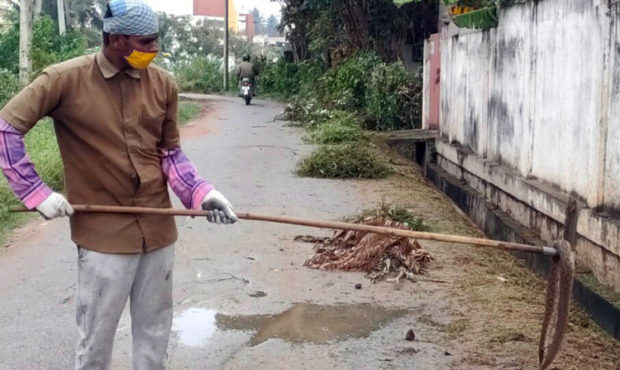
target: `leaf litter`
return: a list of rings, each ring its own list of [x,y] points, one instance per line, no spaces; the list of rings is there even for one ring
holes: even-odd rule
[[[432,255],[421,246],[415,239],[404,237],[392,236],[360,231],[336,230],[331,237],[315,237],[307,235],[297,235],[294,240],[311,243],[315,243],[314,255],[304,262],[304,266],[314,269],[332,271],[332,270],[365,272],[373,282],[384,280],[398,283],[403,277],[411,281],[416,281],[416,275],[425,274],[428,266],[433,259]],[[409,230],[413,228],[410,223],[396,221],[389,215],[402,214],[402,210],[386,206],[382,206],[380,210],[371,213],[367,211],[364,216],[355,218],[352,223]]]

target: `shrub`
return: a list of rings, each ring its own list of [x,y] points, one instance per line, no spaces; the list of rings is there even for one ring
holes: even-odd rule
[[[389,64],[383,63],[375,53],[366,52],[351,57],[325,71],[320,63],[307,61],[298,64],[290,63],[280,60],[275,63],[264,63],[259,86],[263,92],[274,94],[291,100],[285,111],[279,118],[299,122],[299,126],[314,127],[323,120],[330,109],[349,111],[362,116],[368,123],[368,129],[385,130],[407,129],[419,127],[421,123],[422,97],[422,81],[420,72],[409,73],[400,62]]]
[[[316,98],[312,98],[304,99],[296,95],[291,103],[287,104],[284,111],[276,117],[276,119],[294,122],[290,126],[313,128],[330,118],[330,111],[324,108],[321,108],[319,103]]]
[[[402,63],[398,63],[388,64],[382,63],[376,65],[370,76],[370,81],[366,96],[366,105],[365,110],[370,124],[370,128],[377,130],[392,130],[404,128],[403,122],[401,120],[401,102],[399,98],[399,93],[401,86],[407,85],[410,78]]]
[[[390,174],[391,170],[380,156],[375,152],[364,146],[357,144],[332,145],[334,146],[325,145],[318,148],[307,157],[302,160],[298,165],[296,173],[301,176],[324,178],[366,178],[370,179],[379,178],[383,178]]]
[[[358,118],[353,114],[341,111],[335,111],[329,113],[330,118],[327,120],[319,124],[310,134],[310,141],[317,144],[336,144],[360,141],[365,137]]]
[[[19,88],[19,84],[18,75],[14,74],[7,70],[0,70],[0,108],[4,106],[12,96],[18,92]]]
[[[403,124],[403,128],[421,128],[422,120],[423,88],[423,84],[421,72],[419,71],[410,78],[406,84],[400,86],[398,92],[398,103],[400,108],[401,122]]]
[[[174,72],[179,88],[183,91],[202,93],[220,92],[223,88],[222,67],[222,62],[218,58],[208,57],[197,57],[187,61],[179,62],[175,67]]]
[[[375,66],[381,63],[380,59],[375,53],[366,52],[350,58],[346,60],[341,64],[330,69],[321,79],[321,86],[325,89],[323,97],[323,102],[332,107],[349,110],[356,110],[364,107],[369,80],[369,73],[373,70]]]
[[[313,86],[318,79],[324,72],[320,64],[312,62],[292,63],[288,62],[283,59],[279,59],[276,63],[261,63],[259,66],[260,73],[258,83],[258,87],[262,93],[272,94],[281,98],[289,99],[297,95],[307,97],[313,94]]]
[[[43,16],[33,24],[32,35],[33,33],[31,55],[33,72],[31,77],[36,77],[40,72],[48,66],[54,64],[86,54],[87,44],[87,40],[83,35],[76,31],[72,31],[68,32],[64,35],[59,35],[56,24],[49,16]]]

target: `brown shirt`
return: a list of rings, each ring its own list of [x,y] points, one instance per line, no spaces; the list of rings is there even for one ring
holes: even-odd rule
[[[101,53],[76,58],[48,68],[34,81],[7,104],[0,112],[0,116],[25,135],[45,115],[53,119],[65,171],[65,182],[68,199],[72,204],[86,204],[167,208],[171,206],[166,181],[161,169],[158,148],[168,149],[179,146],[179,134],[177,126],[177,88],[172,75],[154,65],[142,71],[130,69],[123,72],[116,69]],[[76,213],[71,219],[72,239],[83,248],[106,253],[138,253],[168,246],[176,241],[177,231],[173,216],[142,216]]]
[[[257,68],[254,64],[250,62],[244,61],[239,66],[237,71],[237,75],[241,78],[245,78],[246,77],[251,78],[259,75],[259,72]]]

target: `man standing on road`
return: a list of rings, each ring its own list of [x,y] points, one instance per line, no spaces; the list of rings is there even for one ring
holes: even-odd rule
[[[259,70],[251,61],[250,55],[247,54],[242,57],[243,61],[239,66],[237,70],[237,75],[239,78],[239,84],[245,78],[249,78],[251,82],[252,88],[252,95],[256,95],[256,91],[255,84],[256,86],[256,81],[255,77],[259,75]]]
[[[79,336],[75,362],[75,369],[107,369],[110,365],[114,337],[120,316],[129,298],[132,323],[132,360],[134,369],[164,369],[172,319],[172,270],[177,229],[173,217],[150,215],[145,216],[75,213],[69,203],[167,208],[171,207],[167,186],[167,182],[187,208],[211,210],[209,222],[234,223],[237,218],[228,200],[201,177],[180,149],[177,122],[177,88],[171,74],[150,64],[158,51],[158,16],[141,0],[111,0],[105,16],[102,51],[49,67],[0,111],[0,165],[11,187],[27,208],[37,210],[47,219],[70,215],[72,239],[78,245],[77,324]],[[64,166],[68,201],[61,194],[53,192],[41,181],[25,151],[23,136],[45,115],[53,118]]]

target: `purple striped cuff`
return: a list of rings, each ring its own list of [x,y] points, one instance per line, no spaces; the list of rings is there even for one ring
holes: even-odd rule
[[[0,117],[0,166],[5,176],[10,187],[18,198],[22,201],[27,208],[31,209],[35,208],[53,192],[40,178],[36,171],[32,162],[26,153],[23,135],[6,121]]]
[[[162,170],[173,191],[179,198],[185,207],[189,209],[200,209],[203,200],[207,193],[214,189],[213,185],[209,183],[199,176],[196,169],[179,147],[172,149],[160,149],[159,151]]]

